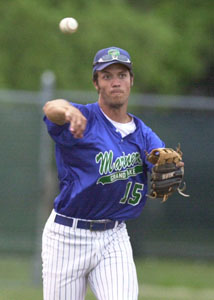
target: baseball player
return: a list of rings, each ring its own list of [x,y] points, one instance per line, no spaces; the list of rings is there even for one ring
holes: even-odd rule
[[[42,252],[43,266],[43,288],[45,300],[84,300],[88,283],[98,300],[138,300],[138,285],[136,271],[130,242],[126,227],[126,220],[138,217],[142,211],[146,201],[147,187],[147,172],[152,168],[152,164],[147,161],[145,152],[149,153],[152,149],[165,146],[157,135],[137,117],[127,112],[128,98],[134,81],[131,58],[128,52],[115,46],[100,50],[96,53],[93,63],[93,84],[98,93],[98,101],[91,104],[83,105],[60,99],[47,102],[44,107],[44,119],[49,133],[55,144],[55,149],[60,191],[54,202],[54,208],[44,228]]]

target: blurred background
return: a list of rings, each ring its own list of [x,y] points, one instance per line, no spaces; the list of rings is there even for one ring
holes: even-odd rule
[[[144,262],[148,259],[183,259],[187,262],[202,262],[213,266],[214,250],[214,204],[213,197],[214,191],[212,169],[213,164],[214,122],[214,0],[111,0],[107,1],[67,0],[14,0],[0,2],[1,21],[0,26],[0,192],[0,271],[0,289],[4,287],[0,299],[22,300],[15,291],[24,286],[26,291],[35,288],[35,295],[29,294],[26,299],[41,299],[41,239],[43,226],[52,208],[54,198],[58,191],[58,185],[54,157],[54,148],[42,120],[42,106],[48,99],[61,98],[82,103],[96,102],[97,95],[92,84],[92,63],[94,55],[99,49],[111,46],[117,46],[125,49],[131,54],[135,77],[135,82],[129,104],[129,112],[136,114],[162,138],[169,147],[176,148],[179,142],[184,153],[186,190],[191,198],[186,198],[175,194],[166,203],[161,204],[159,200],[148,200],[145,209],[140,217],[127,223],[136,260]],[[58,25],[63,17],[75,17],[79,23],[78,31],[72,35],[61,34]],[[161,298],[149,297],[143,299],[198,299],[185,297],[179,298],[165,297]],[[24,270],[24,276],[20,275],[20,269]],[[212,299],[207,296],[199,299]]]

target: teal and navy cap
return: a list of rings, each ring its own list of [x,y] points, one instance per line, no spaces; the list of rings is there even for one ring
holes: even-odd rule
[[[107,47],[109,48],[102,49],[97,52],[94,58],[93,63],[93,75],[96,71],[100,71],[112,64],[119,63],[125,65],[131,72],[132,70],[132,65],[131,58],[128,52],[127,51],[117,47]]]

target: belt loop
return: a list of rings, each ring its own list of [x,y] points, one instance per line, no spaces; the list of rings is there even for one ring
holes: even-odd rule
[[[93,226],[94,222],[92,221],[90,221],[89,226],[90,231],[93,231]]]
[[[72,228],[75,229],[77,228],[78,220],[79,219],[73,218],[73,221]]]

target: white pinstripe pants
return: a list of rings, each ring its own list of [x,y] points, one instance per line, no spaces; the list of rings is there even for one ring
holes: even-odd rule
[[[138,285],[135,265],[133,259],[132,250],[126,228],[126,224],[122,223],[116,228],[104,231],[93,231],[65,226],[60,224],[54,223],[55,212],[52,212],[46,224],[43,234],[42,256],[43,264],[43,290],[44,300],[84,300],[85,298],[87,283],[89,283],[92,290],[98,300],[137,300],[138,296]]]

